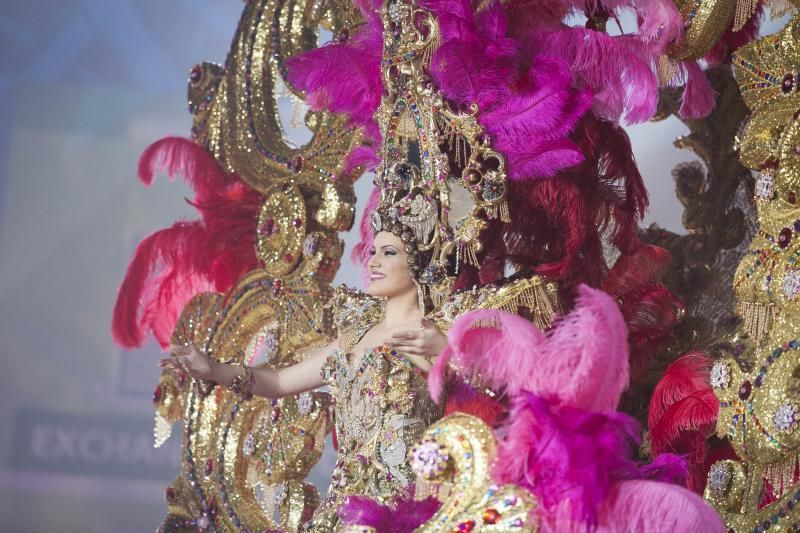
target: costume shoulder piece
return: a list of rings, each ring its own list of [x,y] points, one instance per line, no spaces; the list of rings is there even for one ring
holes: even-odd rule
[[[477,309],[498,309],[525,316],[541,329],[549,327],[555,315],[561,311],[556,283],[545,281],[540,275],[527,278],[519,279],[500,285],[485,285],[453,294],[431,318],[442,331],[447,331],[456,318],[469,311]]]
[[[371,296],[363,292],[345,285],[340,285],[334,289],[333,295],[325,306],[331,313],[336,334],[342,341],[341,348],[347,351],[351,348],[352,340],[360,338],[366,331],[382,318],[385,308],[385,299]]]

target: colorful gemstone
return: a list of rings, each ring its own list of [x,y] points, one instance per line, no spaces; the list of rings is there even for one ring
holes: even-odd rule
[[[777,243],[779,247],[783,249],[787,247],[791,241],[792,237],[792,232],[791,228],[785,227],[780,231],[778,238],[778,242]]]
[[[773,417],[773,423],[776,429],[783,432],[792,432],[798,427],[798,409],[796,405],[787,401],[779,405]]]
[[[297,156],[291,160],[288,165],[290,169],[295,172],[299,172],[302,170],[304,162],[302,156]]]
[[[723,361],[717,361],[712,367],[710,375],[710,383],[714,389],[724,389],[728,387],[730,383],[730,379],[731,377],[729,364]]]
[[[800,295],[800,270],[795,270],[787,270],[782,281],[782,292],[787,299],[793,299]]]
[[[457,531],[462,532],[471,532],[475,528],[476,522],[473,520],[468,520],[466,521],[460,522],[457,527]]]
[[[246,435],[246,436],[243,442],[242,451],[245,456],[249,456],[254,452],[255,439],[254,434],[251,432]]]
[[[774,194],[774,178],[771,172],[760,172],[755,183],[755,197],[761,200],[771,200]]]
[[[410,456],[410,465],[412,470],[420,477],[430,480],[435,478],[445,470],[449,461],[450,457],[446,448],[433,439],[427,439],[412,448]]]
[[[160,403],[161,400],[163,396],[163,389],[161,385],[158,385],[155,389],[153,395],[153,403]]]
[[[195,85],[201,81],[203,72],[202,71],[202,67],[199,65],[195,65],[190,71],[189,79],[192,84]]]
[[[303,256],[307,258],[313,257],[317,252],[319,243],[319,239],[318,235],[314,234],[310,234],[304,239],[303,248]]]
[[[781,90],[784,94],[788,94],[792,91],[794,84],[794,77],[792,73],[788,73],[784,75],[781,84]]]
[[[740,386],[738,393],[740,400],[746,400],[750,396],[752,389],[752,385],[749,380],[745,380]]]
[[[731,478],[731,474],[729,466],[725,463],[717,462],[710,469],[708,477],[708,486],[715,492],[722,492],[726,489]]]
[[[312,412],[314,406],[313,395],[309,392],[303,392],[297,397],[297,401],[298,411],[301,415],[306,416]]]
[[[270,218],[265,219],[263,223],[258,227],[258,232],[263,235],[270,236],[274,234],[279,232],[278,227],[273,217],[268,217]]]
[[[500,514],[495,508],[491,508],[484,511],[482,516],[484,524],[495,524],[500,520]]]

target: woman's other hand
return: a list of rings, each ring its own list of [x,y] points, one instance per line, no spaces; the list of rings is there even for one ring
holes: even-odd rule
[[[214,381],[214,373],[217,363],[192,345],[188,346],[180,345],[171,345],[170,350],[172,357],[161,360],[159,364],[162,368],[171,368],[183,374],[187,374],[194,378]]]
[[[432,321],[424,318],[420,329],[416,330],[398,332],[392,335],[391,338],[386,340],[385,344],[405,354],[424,357],[438,356],[447,344],[447,338],[436,326]]]

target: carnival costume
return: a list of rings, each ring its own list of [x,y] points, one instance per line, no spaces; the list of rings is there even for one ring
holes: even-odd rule
[[[800,480],[797,433],[798,421],[797,358],[799,317],[797,309],[798,284],[797,255],[797,140],[798,123],[797,72],[800,61],[800,28],[796,2],[773,2],[770,7],[780,15],[790,11],[795,15],[783,30],[735,50],[732,61],[737,83],[750,114],[741,132],[739,147],[742,164],[758,172],[753,189],[756,210],[755,233],[735,273],[733,285],[740,322],[735,332],[705,354],[693,354],[674,362],[659,387],[679,399],[703,397],[707,413],[685,409],[676,422],[681,429],[665,440],[679,450],[691,441],[703,443],[713,433],[729,442],[729,452],[707,457],[701,454],[695,461],[708,464],[704,496],[722,514],[728,528],[737,531],[795,531],[799,525]],[[680,376],[691,376],[678,396],[673,394]],[[659,412],[655,419],[668,418]]]
[[[224,363],[279,368],[296,363],[309,349],[333,338],[346,339],[322,370],[331,393],[314,392],[276,400],[248,399],[244,379],[227,390],[165,371],[155,394],[157,443],[168,437],[172,422],[184,420],[183,472],[167,490],[169,514],[161,530],[333,530],[341,526],[379,531],[568,530],[648,526],[647,512],[665,529],[717,530],[721,525],[712,511],[687,491],[652,479],[680,478],[680,461],[665,455],[648,470],[631,459],[636,430],[632,420],[614,411],[628,379],[628,353],[642,361],[669,337],[681,305],[656,279],[665,252],[638,242],[637,225],[648,199],[619,119],[640,123],[656,114],[658,81],[686,81],[681,114],[696,118],[710,112],[714,95],[696,60],[719,41],[734,14],[698,17],[689,1],[679,9],[671,0],[506,2],[362,0],[353,8],[342,4],[276,0],[252,0],[246,5],[225,67],[204,63],[190,73],[190,107],[195,117],[192,142],[169,138],[150,147],[141,158],[140,176],[148,184],[159,165],[192,181],[202,221],[181,222],[142,241],[130,266],[115,309],[114,337],[125,346],[139,345],[150,330],[161,343],[191,343]],[[384,347],[371,348],[354,369],[351,349],[381,315],[381,303],[358,293],[330,289],[343,249],[337,233],[353,225],[353,181],[365,170],[375,171],[375,183],[353,259],[362,264],[374,233],[388,230],[402,239],[420,292],[420,305],[443,332],[451,330],[450,353],[437,361],[430,386],[437,404],[426,394],[424,376],[401,355]],[[287,93],[311,106],[305,120],[313,138],[300,149],[285,143],[276,101]],[[323,503],[305,477],[320,455],[325,435],[334,425],[339,451],[328,497]],[[605,23],[622,9],[633,9],[640,19],[637,33],[611,37]],[[542,330],[577,300],[577,308],[545,338]],[[565,26],[564,20],[578,11],[588,15],[587,28]],[[334,32],[331,44],[314,48],[319,25]],[[582,287],[583,283],[609,291],[613,299]],[[570,360],[576,376],[563,371]]]

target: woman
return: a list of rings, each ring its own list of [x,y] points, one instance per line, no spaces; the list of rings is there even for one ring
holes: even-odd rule
[[[430,398],[426,383],[426,375],[432,360],[446,345],[446,337],[424,316],[416,274],[421,270],[414,244],[409,242],[409,229],[396,220],[390,220],[387,226],[393,231],[378,231],[370,250],[368,294],[384,301],[361,295],[357,308],[339,309],[339,316],[349,315],[350,320],[340,326],[337,338],[327,346],[311,353],[298,364],[278,370],[237,366],[216,362],[192,346],[171,346],[172,358],[161,360],[161,366],[171,367],[199,379],[211,380],[244,395],[253,394],[269,398],[293,395],[329,384],[334,402],[334,415],[338,445],[338,454],[328,495],[305,528],[315,531],[335,530],[339,522],[337,511],[346,496],[358,493],[381,503],[402,492],[413,479],[406,460],[407,451],[430,424],[441,416],[441,410]]]

